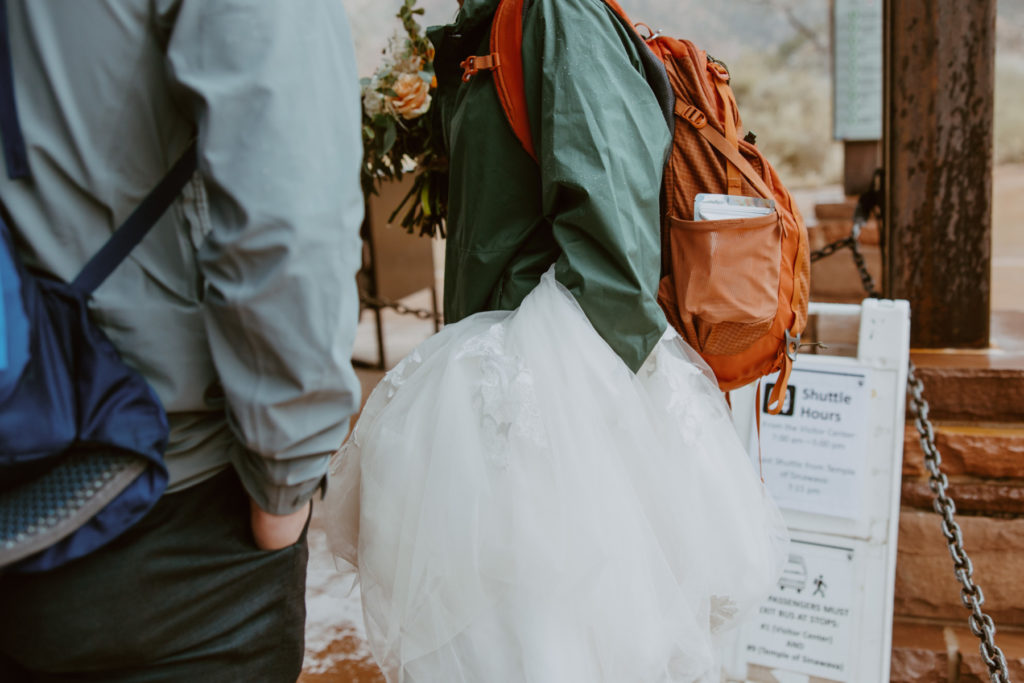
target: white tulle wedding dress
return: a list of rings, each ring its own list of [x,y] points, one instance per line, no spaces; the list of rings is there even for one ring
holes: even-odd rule
[[[674,333],[667,333],[638,373],[634,375],[597,334],[573,298],[549,273],[516,311],[480,313],[443,329],[408,356],[375,388],[351,437],[335,457],[327,504],[328,528],[334,552],[357,569],[370,648],[390,683],[659,683],[715,680],[714,637],[734,624],[767,593],[781,569],[787,539],[784,525],[736,436],[727,407],[702,362]]]

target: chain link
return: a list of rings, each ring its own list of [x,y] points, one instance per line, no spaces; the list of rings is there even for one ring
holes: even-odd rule
[[[851,246],[855,243],[851,235],[847,237],[837,240],[816,251],[812,252],[810,256],[810,261],[813,262],[832,255],[838,251]]]
[[[412,315],[421,320],[432,320],[443,324],[443,317],[441,313],[436,313],[432,310],[415,308],[407,306],[399,301],[395,301],[372,296],[360,291],[360,299],[361,305],[369,308],[384,309],[391,309],[402,315]]]
[[[942,517],[941,528],[954,564],[954,573],[961,586],[961,602],[971,613],[968,617],[968,625],[972,633],[979,639],[981,656],[987,668],[992,683],[1010,683],[1007,664],[1004,654],[995,643],[996,628],[992,619],[982,609],[985,600],[982,588],[973,581],[973,565],[963,544],[962,530],[955,519],[956,505],[947,493],[949,482],[947,477],[941,470],[941,454],[935,443],[935,429],[929,418],[929,405],[924,396],[924,384],[917,375],[915,366],[911,360],[908,373],[908,392],[911,398],[911,406],[924,455],[925,466],[929,473],[929,486],[935,496],[932,509]],[[858,203],[854,216],[853,228],[849,236],[831,243],[811,254],[811,262],[830,256],[843,248],[850,248],[865,291],[870,298],[880,298],[859,246],[858,240],[861,229],[874,209],[880,194],[868,193]]]
[[[1008,668],[1004,655],[994,641],[995,627],[992,619],[981,610],[985,599],[981,587],[973,581],[973,565],[964,547],[961,528],[954,517],[956,511],[955,502],[947,495],[948,478],[940,469],[942,461],[941,454],[936,445],[934,428],[929,419],[929,406],[924,397],[924,387],[912,361],[909,366],[908,385],[915,422],[924,454],[924,461],[929,474],[929,485],[935,496],[933,508],[942,518],[942,532],[946,539],[957,579],[961,585],[961,599],[964,607],[972,611],[967,620],[970,630],[980,641],[980,653],[989,673],[991,683],[1009,683]]]

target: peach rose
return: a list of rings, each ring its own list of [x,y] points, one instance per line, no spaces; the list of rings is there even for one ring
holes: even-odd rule
[[[418,74],[403,73],[398,78],[393,86],[396,96],[390,99],[390,105],[392,110],[407,120],[415,118],[423,114],[428,110],[431,100],[429,92],[429,84],[422,79]]]

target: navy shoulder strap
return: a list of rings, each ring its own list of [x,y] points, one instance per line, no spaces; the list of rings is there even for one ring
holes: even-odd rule
[[[0,134],[2,134],[3,150],[8,176],[12,179],[27,178],[29,173],[26,148],[16,108],[11,54],[6,0],[0,0]]]
[[[143,238],[173,202],[198,166],[197,143],[193,141],[169,172],[113,234],[104,246],[92,257],[72,283],[72,287],[86,295],[95,290]],[[0,0],[0,132],[8,177],[14,179],[29,178],[28,156],[16,105],[6,0]]]
[[[197,144],[194,140],[167,174],[115,232],[105,244],[89,261],[71,284],[73,288],[85,294],[93,292],[125,258],[128,254],[143,238],[169,207],[196,170],[198,161]]]

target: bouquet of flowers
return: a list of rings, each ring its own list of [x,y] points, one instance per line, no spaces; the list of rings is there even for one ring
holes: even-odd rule
[[[385,49],[383,61],[371,77],[362,79],[364,161],[362,179],[364,194],[376,194],[382,181],[401,180],[406,173],[416,173],[412,187],[389,217],[389,223],[404,209],[401,225],[410,233],[444,236],[444,223],[447,176],[447,160],[437,153],[428,113],[432,100],[431,93],[436,86],[433,68],[434,49],[423,34],[415,17],[424,11],[416,6],[416,0],[406,0],[396,16],[402,21],[405,35],[397,31]]]

